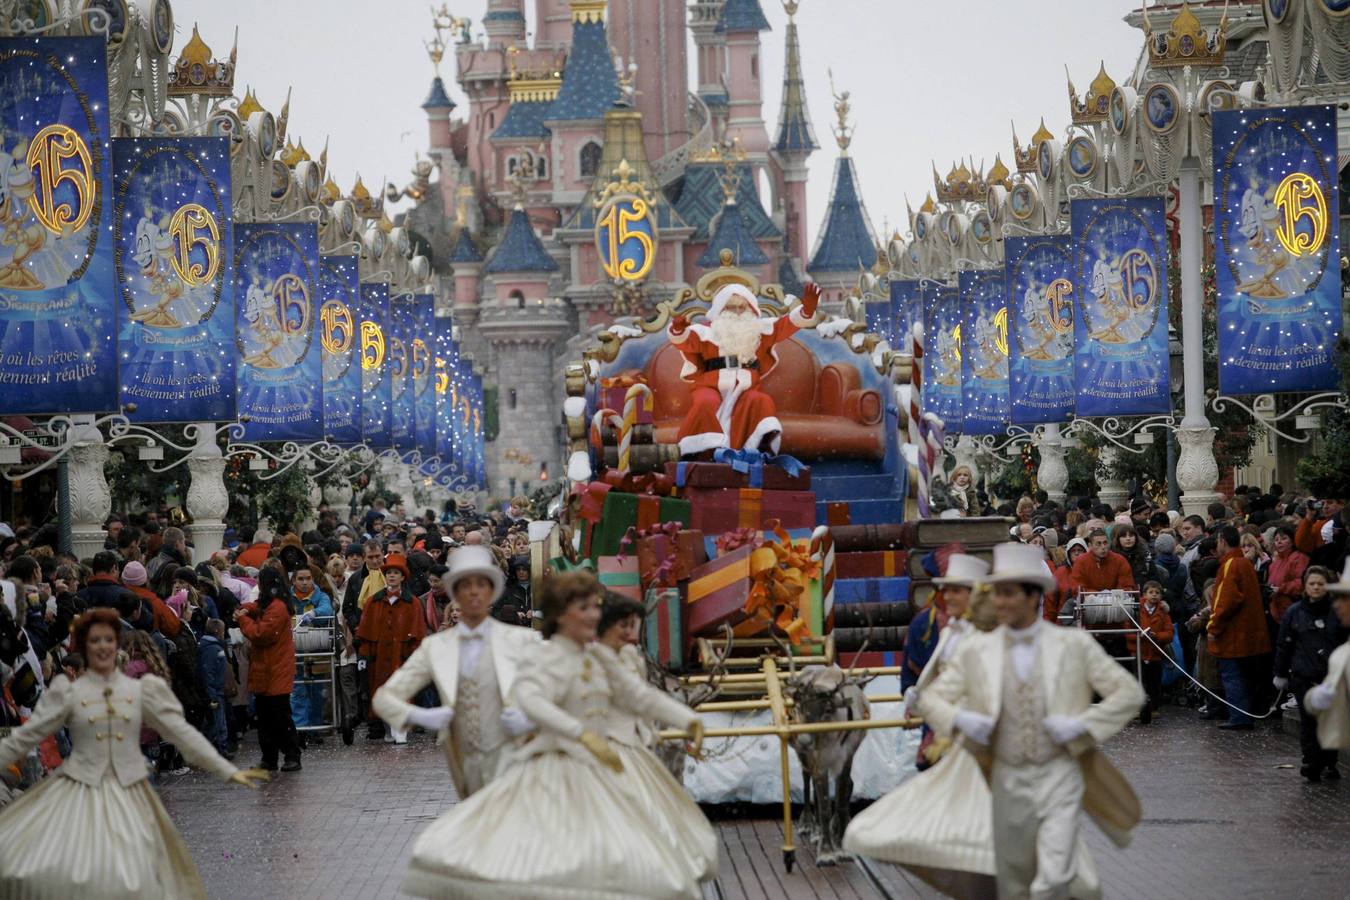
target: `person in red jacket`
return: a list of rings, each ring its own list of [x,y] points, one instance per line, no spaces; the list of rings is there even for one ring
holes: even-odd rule
[[[1088,536],[1089,552],[1080,556],[1072,567],[1070,580],[1074,590],[1088,593],[1112,590],[1136,590],[1136,583],[1129,563],[1124,556],[1109,549],[1109,540],[1104,530],[1095,529]]]
[[[250,645],[249,690],[254,694],[259,741],[262,753],[260,768],[276,772],[279,752],[284,756],[283,772],[299,771],[301,767],[301,752],[290,703],[295,677],[295,648],[291,628],[292,603],[288,578],[280,562],[274,559],[266,561],[259,573],[258,600],[241,605],[235,612],[235,621]]]
[[[385,557],[382,569],[386,587],[371,596],[364,607],[356,634],[358,654],[366,663],[370,697],[410,658],[427,634],[425,612],[407,586],[411,576],[402,554],[391,553]],[[389,727],[384,740],[398,744],[407,744],[407,734]]]
[[[121,577],[122,585],[129,591],[136,595],[151,608],[154,628],[167,638],[173,639],[179,634],[182,624],[180,619],[161,598],[147,587],[148,576],[145,567],[139,562],[133,561],[127,563],[122,570]]]
[[[1217,660],[1228,707],[1228,720],[1218,727],[1227,730],[1252,730],[1255,722],[1247,713],[1258,699],[1257,688],[1269,681],[1271,642],[1266,623],[1259,580],[1254,568],[1241,551],[1239,531],[1228,524],[1219,529],[1216,535],[1219,569],[1208,627],[1208,651]]]
[[[1270,615],[1277,625],[1281,622],[1286,611],[1302,594],[1304,572],[1310,564],[1309,556],[1295,548],[1295,529],[1287,524],[1277,529],[1274,539],[1274,553],[1267,570],[1267,579],[1274,592],[1269,605]]]
[[[1067,543],[1065,564],[1052,566],[1052,571],[1056,581],[1056,590],[1046,596],[1043,613],[1047,621],[1058,624],[1061,610],[1068,616],[1075,607],[1070,601],[1076,601],[1077,591],[1073,583],[1072,569],[1077,560],[1088,553],[1087,543],[1081,538],[1076,537]]]
[[[1149,699],[1141,714],[1141,722],[1148,723],[1161,704],[1163,667],[1166,654],[1158,648],[1167,648],[1171,645],[1174,634],[1174,625],[1168,605],[1163,601],[1163,586],[1158,581],[1149,581],[1143,586],[1138,614],[1138,624],[1148,637],[1141,639],[1132,633],[1127,636],[1128,653],[1135,654],[1137,645],[1142,668],[1142,682]]]

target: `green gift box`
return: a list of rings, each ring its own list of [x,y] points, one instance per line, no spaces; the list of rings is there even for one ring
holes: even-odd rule
[[[681,590],[677,587],[650,588],[646,594],[646,613],[643,625],[645,647],[648,656],[666,668],[681,669],[685,663],[684,601]]]
[[[692,509],[689,501],[676,498],[627,493],[611,490],[605,494],[600,516],[596,522],[583,520],[583,555],[592,559],[616,555],[625,550],[636,557],[637,549],[636,539],[627,549],[620,544],[630,528],[645,529],[667,522],[676,521],[687,527],[691,519]]]

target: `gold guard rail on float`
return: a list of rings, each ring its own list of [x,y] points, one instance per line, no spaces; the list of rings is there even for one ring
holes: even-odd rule
[[[705,729],[705,738],[748,736],[777,736],[780,741],[780,764],[783,799],[784,840],[782,845],[785,866],[790,873],[795,856],[795,847],[790,790],[789,742],[794,735],[897,727],[907,729],[917,728],[924,723],[921,718],[877,719],[843,722],[793,723],[788,720],[788,710],[794,703],[784,696],[777,659],[769,654],[758,659],[746,658],[737,665],[759,664],[760,672],[712,676],[686,676],[680,680],[686,684],[700,684],[715,680],[720,684],[742,688],[752,688],[762,684],[766,695],[763,699],[711,702],[698,705],[698,712],[729,712],[771,709],[774,724]],[[818,656],[791,657],[792,664],[831,664],[835,655],[833,634],[824,641],[824,653]],[[851,669],[851,674],[863,677],[901,674],[900,666]],[[904,699],[899,693],[869,696],[868,703],[900,702]],[[664,730],[659,733],[660,740],[687,740],[689,733],[679,730]],[[700,654],[705,662],[715,659],[710,641],[701,638],[698,643]],[[738,642],[738,646],[781,647],[775,642],[765,638]]]

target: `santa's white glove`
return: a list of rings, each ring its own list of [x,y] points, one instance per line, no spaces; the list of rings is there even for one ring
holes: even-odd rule
[[[977,744],[984,746],[988,746],[996,721],[990,716],[965,710],[956,713],[954,720],[954,727]]]
[[[432,708],[415,707],[408,715],[408,724],[419,726],[430,732],[439,732],[449,727],[454,717],[454,710],[444,705]]]
[[[1334,689],[1331,685],[1321,684],[1307,691],[1304,698],[1304,706],[1315,712],[1324,712],[1332,707],[1334,696]]]
[[[1279,676],[1275,676],[1272,682],[1278,693],[1285,690],[1288,684],[1288,678]]]
[[[1042,721],[1042,725],[1055,743],[1059,745],[1065,745],[1088,733],[1087,726],[1081,719],[1072,716],[1056,715],[1048,715]]]
[[[520,709],[513,707],[505,708],[500,717],[500,723],[504,730],[512,737],[518,737],[536,730],[536,726]]]

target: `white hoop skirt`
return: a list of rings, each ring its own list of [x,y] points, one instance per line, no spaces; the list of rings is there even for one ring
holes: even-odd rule
[[[96,788],[56,773],[0,811],[0,896],[12,900],[121,900],[130,896],[143,900],[208,897],[188,850],[148,780],[142,780],[124,788],[110,771]]]
[[[939,890],[953,897],[993,897],[996,893],[992,824],[992,797],[984,773],[974,755],[959,746],[950,746],[937,764],[909,780],[853,818],[846,831],[843,848],[849,853],[900,865]],[[1100,882],[1086,847],[1079,846],[1079,868],[1071,889],[1071,897],[1100,897]]]
[[[712,879],[718,875],[718,839],[707,818],[680,783],[676,781],[653,753],[644,747],[631,746],[615,742],[611,744],[617,751],[624,765],[624,772],[618,776],[624,788],[636,797],[648,814],[648,821],[660,829],[669,845],[686,858],[687,867],[696,881]]]
[[[620,900],[625,897],[664,900],[700,897],[700,890],[687,854],[675,848],[635,797],[621,785],[622,776],[562,752],[547,752],[524,759],[431,824],[418,838],[402,889],[406,893],[427,898],[502,898],[544,898],[566,900]]]

